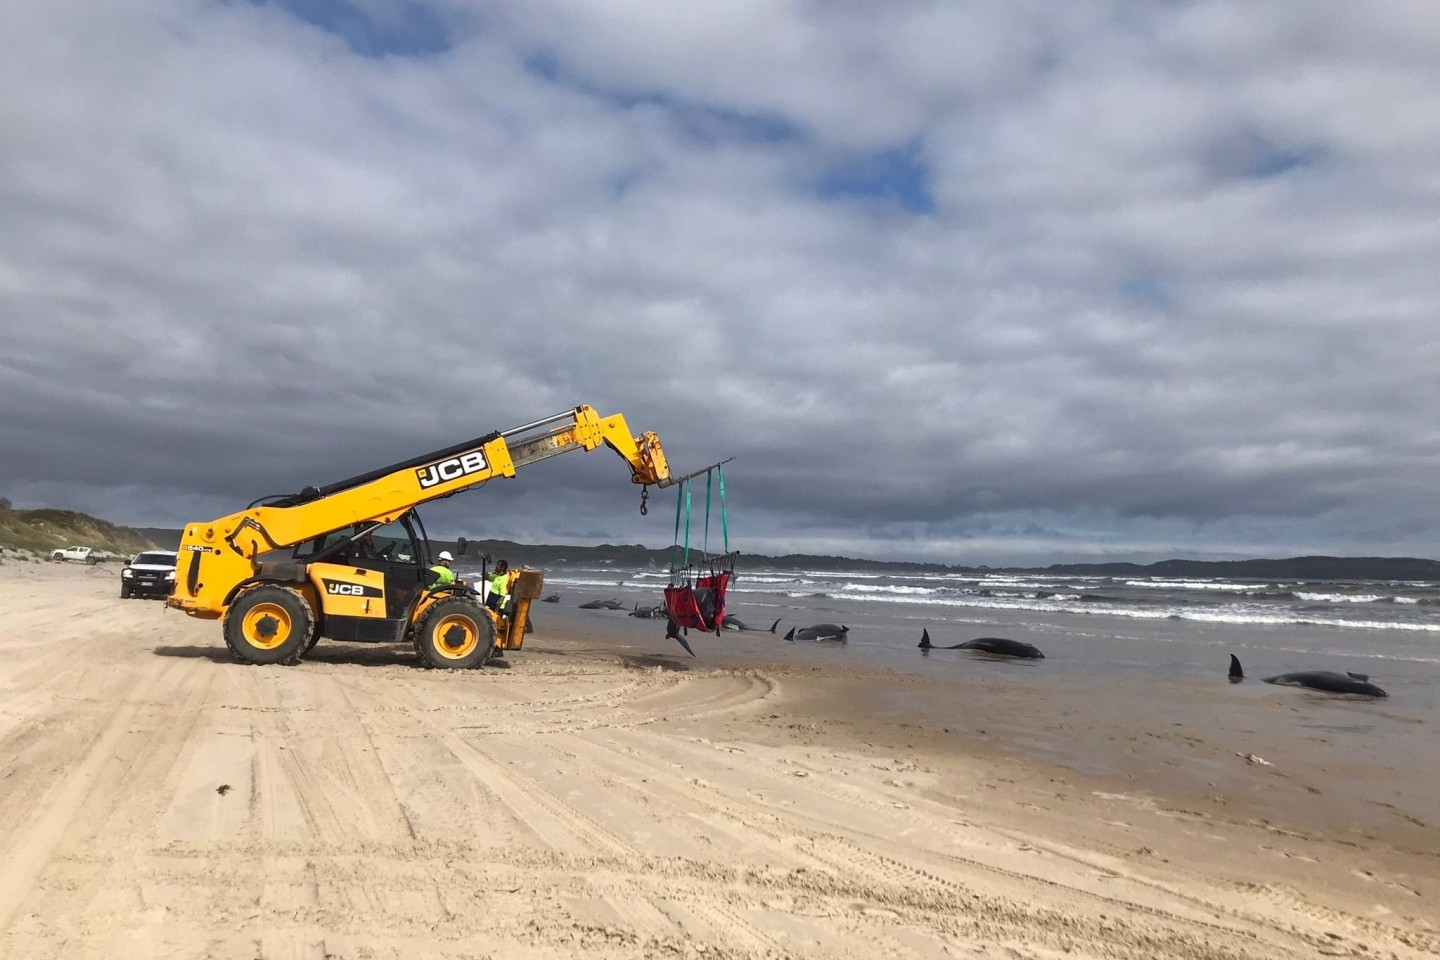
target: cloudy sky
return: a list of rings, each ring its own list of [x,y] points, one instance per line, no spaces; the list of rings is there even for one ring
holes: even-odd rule
[[[635,0],[5,0],[0,16],[0,491],[18,506],[66,506],[134,525],[175,526],[232,512],[257,497],[324,483],[586,403],[659,433],[677,471],[734,456],[726,471],[733,546],[757,553],[803,552],[993,564],[1302,554],[1440,556],[1440,7],[1431,0],[1112,0],[733,0],[717,5]],[[556,543],[671,542],[674,496],[656,493],[645,519],[623,464],[604,452],[558,458],[429,509],[431,531]]]

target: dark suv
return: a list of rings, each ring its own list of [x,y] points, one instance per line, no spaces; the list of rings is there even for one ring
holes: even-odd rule
[[[136,555],[124,568],[121,573],[120,598],[125,599],[133,596],[140,597],[167,598],[173,589],[178,553],[171,551],[148,551]]]

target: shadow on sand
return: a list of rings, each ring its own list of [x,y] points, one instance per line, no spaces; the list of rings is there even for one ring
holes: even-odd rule
[[[626,655],[619,658],[621,665],[628,669],[643,669],[656,668],[667,671],[688,672],[691,668],[689,664],[684,661],[667,654],[648,654],[635,656]]]
[[[365,666],[401,666],[421,669],[420,664],[412,648],[395,645],[327,644],[323,642],[310,651],[297,666],[312,663],[343,664]],[[159,646],[152,651],[154,655],[165,657],[206,659],[216,663],[239,664],[225,646]],[[504,660],[497,658],[486,664],[485,669],[508,669],[511,665]]]

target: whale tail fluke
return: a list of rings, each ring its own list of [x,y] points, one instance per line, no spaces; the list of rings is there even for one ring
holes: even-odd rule
[[[928,628],[922,631],[922,637],[918,646],[921,649],[931,649],[932,645],[928,632]]]
[[[778,623],[784,618],[777,618],[772,624],[769,630],[772,634],[777,632]]]
[[[785,635],[784,640],[793,642],[795,632],[795,628],[791,628],[791,630]]]
[[[1244,675],[1242,666],[1236,655],[1230,654],[1230,665],[1228,675],[1231,682],[1238,682],[1244,679]]]

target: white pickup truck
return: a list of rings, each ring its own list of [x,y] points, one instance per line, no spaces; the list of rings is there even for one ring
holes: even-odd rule
[[[92,548],[84,546],[73,546],[52,551],[50,559],[54,561],[74,561],[95,564],[99,558],[94,553]]]

